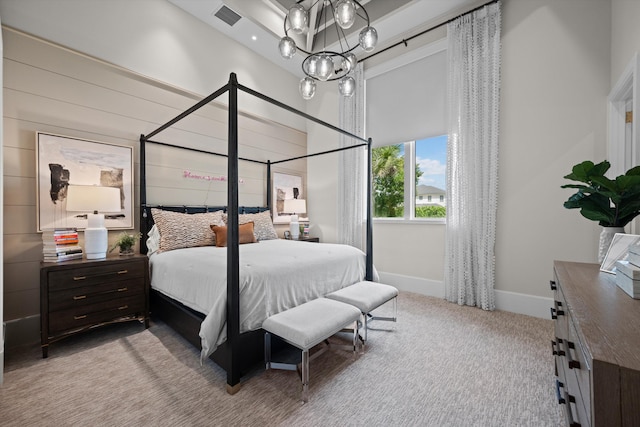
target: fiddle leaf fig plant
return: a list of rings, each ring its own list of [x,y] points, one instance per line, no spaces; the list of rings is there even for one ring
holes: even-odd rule
[[[590,161],[585,161],[574,166],[571,173],[563,178],[579,182],[584,184],[570,184],[562,185],[561,188],[571,188],[579,190],[564,203],[564,207],[568,209],[579,209],[582,216],[590,220],[597,221],[602,227],[623,227],[640,214],[640,165],[630,169],[625,173],[613,179],[606,178],[605,173],[610,169],[610,162],[606,161],[596,164]]]

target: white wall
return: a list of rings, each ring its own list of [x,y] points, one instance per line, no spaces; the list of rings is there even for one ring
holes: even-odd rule
[[[147,76],[202,95],[207,95],[227,83],[231,72],[235,72],[241,84],[258,90],[298,109],[304,109],[304,103],[298,93],[298,79],[252,51],[227,37],[165,0],[0,0],[0,13],[4,24],[27,32]],[[272,107],[262,101],[240,94],[239,99],[240,108],[304,131],[305,121],[297,116]]]
[[[611,55],[611,85],[614,85],[630,61],[634,53],[640,51],[640,1],[634,0],[612,0],[612,12],[611,16],[612,20]]]

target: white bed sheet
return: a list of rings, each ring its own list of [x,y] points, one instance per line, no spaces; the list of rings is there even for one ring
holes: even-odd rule
[[[346,245],[304,242],[287,240],[268,240],[253,244],[240,245],[240,332],[259,329],[265,319],[271,315],[365,279],[366,255],[359,249]],[[176,250],[154,254],[150,257],[151,273],[151,287],[193,309],[206,315],[200,330],[202,345],[201,359],[205,360],[226,338],[226,249],[209,246]]]

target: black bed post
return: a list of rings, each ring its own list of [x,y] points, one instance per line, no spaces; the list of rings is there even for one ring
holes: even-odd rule
[[[239,239],[238,235],[239,219],[238,184],[239,180],[238,167],[238,112],[237,99],[238,85],[235,73],[231,73],[229,81],[228,136],[228,199],[227,207],[228,227],[227,264],[227,343],[228,347],[227,390],[228,394],[234,394],[239,390],[240,384],[239,347],[239,316]]]
[[[366,209],[366,215],[367,219],[366,226],[366,280],[371,281],[373,280],[373,236],[372,213],[372,139],[369,137],[367,145],[367,193],[366,200],[367,204]]]
[[[140,144],[140,156],[139,154],[140,170],[139,190],[140,198],[140,215],[139,220],[140,232],[144,234],[140,240],[140,251],[142,254],[146,254],[148,249],[146,245],[146,237],[149,230],[148,223],[148,214],[146,207],[146,138],[142,133],[139,140]]]
[[[272,197],[270,189],[271,189],[271,163],[269,159],[267,162],[267,167],[266,188],[267,195],[266,200],[266,204],[270,212],[273,212],[272,205]]]

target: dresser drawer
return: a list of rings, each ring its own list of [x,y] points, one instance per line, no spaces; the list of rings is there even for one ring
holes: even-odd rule
[[[146,307],[144,295],[121,298],[94,304],[90,304],[79,308],[75,307],[71,309],[53,312],[49,313],[49,335],[54,336],[58,333],[104,322],[115,320],[122,317],[132,316],[136,314],[142,315]]]
[[[141,262],[132,262],[134,261],[114,264],[99,265],[90,267],[83,267],[49,272],[48,283],[49,281],[49,291],[57,291],[67,289],[116,281],[129,280],[133,278],[141,278],[145,276],[145,264]]]
[[[113,299],[127,298],[131,296],[143,294],[145,290],[145,282],[140,278],[131,278],[128,280],[122,280],[80,287],[57,289],[49,293],[49,311],[52,312],[70,308],[78,308]]]

